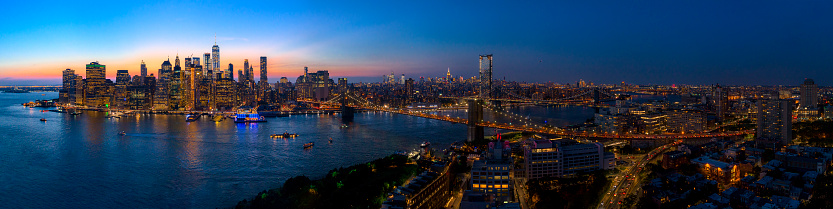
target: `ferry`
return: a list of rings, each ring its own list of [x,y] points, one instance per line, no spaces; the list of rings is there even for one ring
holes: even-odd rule
[[[307,149],[312,147],[313,145],[314,147],[314,143],[312,142],[308,142],[307,144],[306,142],[303,146],[304,149]]]
[[[200,115],[198,114],[190,114],[186,116],[186,120],[184,121],[189,122],[193,122],[197,120],[198,118],[199,120]]]
[[[249,123],[266,122],[266,119],[262,116],[259,115],[256,110],[252,109],[242,109],[237,111],[236,117],[234,118],[234,122],[237,123]]]
[[[293,138],[298,136],[298,134],[291,134],[287,132],[286,132],[282,134],[274,134],[270,135],[270,137],[275,138]]]

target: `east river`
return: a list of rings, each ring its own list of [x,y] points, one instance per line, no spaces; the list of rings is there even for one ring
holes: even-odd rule
[[[215,122],[205,116],[194,122],[185,122],[184,115],[130,115],[117,119],[104,117],[106,113],[87,111],[77,116],[53,112],[40,112],[46,108],[28,108],[20,104],[38,99],[53,99],[59,96],[53,92],[18,93],[0,93],[0,208],[218,208],[231,207],[244,198],[250,198],[260,191],[281,186],[286,179],[299,175],[319,178],[331,169],[365,162],[391,154],[398,150],[414,150],[422,141],[430,141],[434,147],[444,148],[455,141],[466,140],[466,125],[409,116],[376,112],[357,113],[353,122],[344,129],[339,115],[294,115],[282,118],[268,118],[268,122],[256,124],[236,124],[230,120]],[[521,116],[559,126],[580,123],[593,116],[594,109],[581,107],[543,107],[531,106],[508,109]],[[282,132],[296,133],[301,136],[293,139],[271,139],[269,135]],[[439,113],[453,116],[466,117],[464,109]],[[504,120],[487,112],[485,120]],[[302,144],[315,141],[315,147],[304,150]],[[486,135],[491,135],[495,130],[486,129]],[[123,130],[127,135],[118,135]]]

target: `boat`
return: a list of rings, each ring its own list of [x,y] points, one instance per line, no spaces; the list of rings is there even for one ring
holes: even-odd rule
[[[186,115],[186,122],[192,122],[197,120],[198,118],[199,120],[200,115],[198,114],[188,114],[190,115]]]
[[[48,120],[44,118],[41,118],[40,121],[44,121],[44,122]]]
[[[343,124],[339,127],[342,128],[347,128],[350,127],[346,124]]]
[[[430,146],[430,142],[424,141],[426,142],[424,142],[420,144],[420,148],[425,148],[429,146]]]
[[[83,114],[81,112],[75,111],[74,112],[70,112],[70,115],[74,115],[72,116]]]
[[[125,131],[122,131],[118,134],[122,136],[126,135],[126,132]]]
[[[332,144],[333,140],[330,136],[329,141],[329,143]]]
[[[304,149],[307,149],[312,147],[313,145],[314,147],[314,142],[307,142],[309,143],[305,143],[303,146]]]
[[[270,135],[270,137],[275,138],[293,138],[298,136],[298,134],[291,134],[287,132],[282,133],[284,134],[274,134]]]
[[[216,115],[211,119],[216,122],[220,122],[221,121],[225,119],[223,118],[226,118],[221,115]]]
[[[253,109],[239,109],[234,119],[235,124],[236,123],[249,123],[266,122],[266,121],[265,117],[259,115],[257,111]]]
[[[48,112],[48,110],[42,110],[39,112]]]

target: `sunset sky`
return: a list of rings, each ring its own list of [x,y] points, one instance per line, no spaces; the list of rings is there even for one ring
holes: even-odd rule
[[[230,62],[239,70],[246,58],[257,67],[259,56],[268,56],[270,82],[285,76],[294,81],[307,65],[312,70],[329,70],[331,77],[349,77],[351,82],[378,82],[384,73],[416,78],[443,76],[449,67],[455,77],[477,75],[478,54],[494,54],[494,78],[520,81],[573,83],[579,79],[598,83],[681,84],[707,84],[798,85],[805,78],[812,78],[822,85],[833,85],[833,1],[778,2],[774,1],[635,1],[447,1],[361,1],[357,3],[308,1],[298,2],[245,1],[191,2],[110,1],[79,3],[72,1],[26,3],[15,1],[4,3],[0,20],[0,85],[59,85],[62,69],[70,68],[85,77],[84,65],[94,60],[106,65],[108,78],[114,78],[116,70],[126,69],[133,75],[138,74],[140,61],[146,61],[150,73],[155,73],[166,58],[198,56],[210,51],[215,39],[220,47],[221,65],[225,70]]]

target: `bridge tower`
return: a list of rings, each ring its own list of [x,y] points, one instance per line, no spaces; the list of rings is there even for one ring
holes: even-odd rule
[[[344,96],[341,101],[341,111],[342,121],[345,125],[346,124],[353,121],[354,118],[355,108],[348,105],[347,96],[345,95],[349,93],[349,90],[348,92],[344,92]]]
[[[484,139],[484,126],[478,126],[477,123],[483,121],[483,100],[477,99],[471,99],[467,101],[468,105],[468,125],[467,123],[468,128],[467,141],[470,142],[477,140],[481,140]]]
[[[593,94],[594,104],[598,105],[600,102],[600,92],[598,88],[594,88],[593,90]]]

